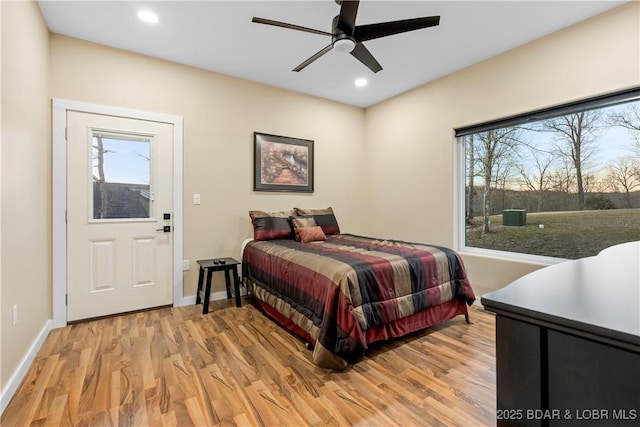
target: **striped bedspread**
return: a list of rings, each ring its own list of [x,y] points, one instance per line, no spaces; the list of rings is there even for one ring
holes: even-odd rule
[[[419,313],[442,305],[456,299],[467,313],[463,303],[471,305],[475,298],[459,255],[452,250],[442,247],[388,240],[381,240],[347,234],[329,235],[326,241],[304,243],[288,240],[252,241],[245,248],[243,255],[243,279],[249,290],[256,298],[268,304],[308,334],[316,343],[314,362],[325,367],[342,368],[360,358],[367,348],[369,332],[392,325],[403,327],[403,319],[414,321]],[[456,310],[450,317],[461,312]],[[392,332],[390,336],[402,335]]]

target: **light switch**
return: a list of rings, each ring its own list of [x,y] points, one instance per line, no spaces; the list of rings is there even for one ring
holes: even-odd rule
[[[193,194],[193,204],[196,205],[200,205],[201,203],[201,195],[197,193]]]

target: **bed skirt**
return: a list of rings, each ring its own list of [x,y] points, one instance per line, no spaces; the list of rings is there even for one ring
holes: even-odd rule
[[[464,315],[468,323],[468,309],[466,303],[459,299],[454,299],[406,317],[397,320],[391,323],[371,328],[365,332],[367,344],[383,341],[399,337],[440,324],[459,315]],[[305,318],[289,308],[283,311],[294,315],[289,317],[281,313],[283,308],[277,309],[261,298],[254,294],[256,301],[263,312],[277,323],[313,346],[313,363],[321,367],[336,370],[345,370],[350,365],[345,361],[320,345],[314,337],[314,332],[318,330]],[[254,288],[260,293],[261,288]]]

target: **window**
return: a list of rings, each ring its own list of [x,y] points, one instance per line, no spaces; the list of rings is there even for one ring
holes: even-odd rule
[[[640,88],[612,95],[457,130],[464,173],[461,191],[464,195],[461,216],[464,220],[463,247],[568,259],[592,256],[609,246],[640,239]]]
[[[152,192],[150,187],[151,161],[150,138],[132,135],[116,134],[94,131],[91,139],[92,149],[92,188],[93,212],[92,219],[96,220],[117,219],[145,219],[150,218],[150,204]]]

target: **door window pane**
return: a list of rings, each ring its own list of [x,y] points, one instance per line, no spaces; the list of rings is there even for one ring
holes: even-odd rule
[[[125,219],[134,218],[141,219],[150,218],[151,196],[150,180],[151,170],[151,143],[150,138],[93,132],[92,143],[93,219]]]

